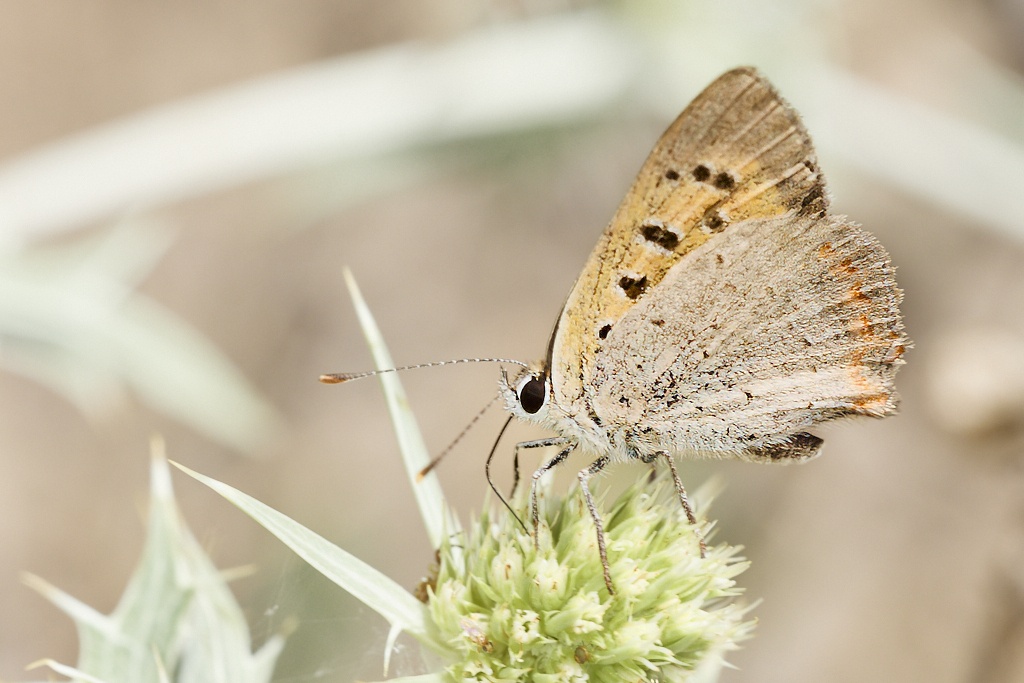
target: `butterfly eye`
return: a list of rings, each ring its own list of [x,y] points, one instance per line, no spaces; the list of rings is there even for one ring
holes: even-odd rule
[[[537,413],[543,406],[545,402],[546,394],[545,384],[543,375],[539,377],[533,376],[522,384],[519,389],[519,398],[521,406],[526,413],[533,414]]]

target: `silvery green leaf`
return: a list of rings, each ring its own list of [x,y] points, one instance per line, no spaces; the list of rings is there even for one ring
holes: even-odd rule
[[[207,477],[176,463],[180,469],[208,486],[230,501],[276,536],[310,565],[396,626],[422,640],[426,639],[425,608],[418,600],[387,576],[276,510],[226,484]]]
[[[433,548],[438,548],[447,534],[456,533],[460,530],[458,520],[448,509],[437,475],[431,472],[421,478],[419,474],[431,460],[400,380],[395,372],[385,372],[377,375],[383,388],[407,473]],[[344,276],[363,331],[369,345],[378,369],[386,369],[395,367],[379,330],[350,270],[345,269]]]
[[[85,673],[74,667],[62,664],[54,660],[48,659],[44,659],[29,667],[34,668],[37,666],[45,666],[53,671],[79,683],[106,683],[108,682]]]
[[[80,651],[73,678],[83,681],[99,680],[105,683],[163,683],[171,670],[177,683],[258,683],[270,680],[274,663],[283,645],[283,638],[274,636],[254,655],[245,618],[223,579],[184,524],[174,501],[167,465],[157,444],[151,468],[151,498],[146,543],[141,560],[115,610],[109,616],[101,614],[34,576],[25,580],[74,619],[79,632]],[[65,665],[51,666],[56,672],[73,672]]]
[[[281,420],[275,411],[225,355],[204,336],[162,305],[137,291],[134,286],[162,254],[170,240],[168,233],[144,224],[117,227],[101,235],[57,248],[39,248],[12,253],[0,251],[0,339],[4,369],[32,378],[68,398],[86,413],[101,413],[112,406],[126,388],[132,390],[153,407],[242,452],[250,452],[273,435]]]

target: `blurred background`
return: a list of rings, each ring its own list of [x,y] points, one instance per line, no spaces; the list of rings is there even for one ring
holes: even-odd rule
[[[744,545],[753,567],[741,578],[760,624],[723,681],[1024,681],[1024,58],[1024,4],[1019,0],[782,0],[594,2],[583,0],[361,0],[184,4],[38,1],[0,3],[0,535],[0,680],[25,680],[23,666],[46,655],[73,663],[77,646],[72,622],[19,581],[23,570],[37,574],[104,612],[112,610],[141,551],[150,435],[163,433],[171,458],[230,483],[307,525],[412,589],[432,560],[379,389],[372,381],[330,388],[315,381],[321,372],[360,370],[372,365],[342,283],[342,266],[351,266],[399,364],[488,355],[538,359],[568,288],[652,145],[687,102],[720,72],[743,63],[759,66],[804,116],[834,197],[832,206],[877,234],[897,264],[909,334],[916,343],[899,378],[904,410],[897,418],[828,427],[826,457],[799,467],[775,468],[736,463],[683,463],[689,488],[714,475],[726,483],[714,506],[718,539]],[[177,494],[189,523],[221,568],[254,565],[256,573],[233,584],[258,642],[297,620],[278,668],[278,681],[379,679],[386,622],[304,566],[256,524],[197,482],[177,477]],[[440,451],[494,394],[497,368],[485,364],[415,371],[403,377],[431,450]],[[439,468],[445,490],[465,520],[484,502],[484,460],[503,417],[495,409]],[[538,435],[519,426],[496,456],[502,483],[510,482],[511,443]],[[415,656],[406,642],[391,673],[415,673]],[[630,481],[642,470],[622,464],[603,483]],[[561,474],[566,487],[582,462],[574,461]]]

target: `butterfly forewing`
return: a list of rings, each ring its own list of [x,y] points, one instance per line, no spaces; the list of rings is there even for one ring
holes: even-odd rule
[[[730,70],[710,85],[695,99],[661,137],[600,240],[567,299],[551,341],[549,360],[554,403],[570,414],[589,409],[583,402],[584,389],[592,383],[595,357],[618,322],[648,293],[683,256],[740,220],[778,216],[791,212],[823,215],[828,205],[811,142],[796,112],[783,101],[771,85],[752,68]]]

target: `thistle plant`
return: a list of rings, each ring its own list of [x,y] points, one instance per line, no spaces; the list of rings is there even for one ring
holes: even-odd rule
[[[284,633],[272,636],[254,653],[243,610],[230,591],[225,574],[217,570],[182,519],[174,498],[169,467],[164,457],[162,440],[155,439],[152,449],[151,486],[146,545],[137,566],[114,612],[105,615],[34,575],[24,575],[25,583],[37,590],[74,620],[78,632],[80,649],[77,663],[71,665],[47,659],[36,663],[79,683],[269,683],[284,642]]]
[[[690,680],[703,663],[713,670],[721,664],[721,655],[749,633],[751,623],[744,620],[745,610],[730,599],[740,592],[733,578],[747,567],[733,546],[711,546],[705,558],[700,558],[698,537],[675,501],[672,483],[659,478],[654,482],[634,485],[617,499],[608,515],[606,532],[612,574],[617,591],[613,597],[606,589],[592,521],[577,492],[545,504],[538,543],[506,509],[483,513],[468,533],[442,543],[435,583],[427,589],[428,627],[434,641],[445,645],[445,679],[453,681],[589,681],[605,683]],[[524,495],[517,497],[518,511],[522,515]]]
[[[421,642],[425,673],[392,681],[435,683],[462,681],[504,681],[625,683],[716,680],[725,654],[748,636],[753,625],[734,598],[741,592],[734,580],[747,566],[736,547],[712,544],[702,559],[697,531],[686,519],[674,498],[674,489],[660,478],[632,486],[613,503],[605,521],[611,574],[617,590],[613,596],[605,587],[593,524],[576,490],[558,498],[548,492],[541,498],[541,523],[536,541],[519,520],[527,518],[525,492],[512,499],[518,514],[504,508],[486,509],[465,533],[449,511],[435,475],[416,476],[430,460],[396,375],[380,374],[412,485],[439,561],[415,596],[375,569],[278,512],[228,485],[185,470],[222,494],[280,538],[310,564],[387,619],[393,627],[384,652],[385,676],[391,644],[400,632],[407,632]],[[357,312],[379,367],[394,367],[351,275],[347,275]]]

